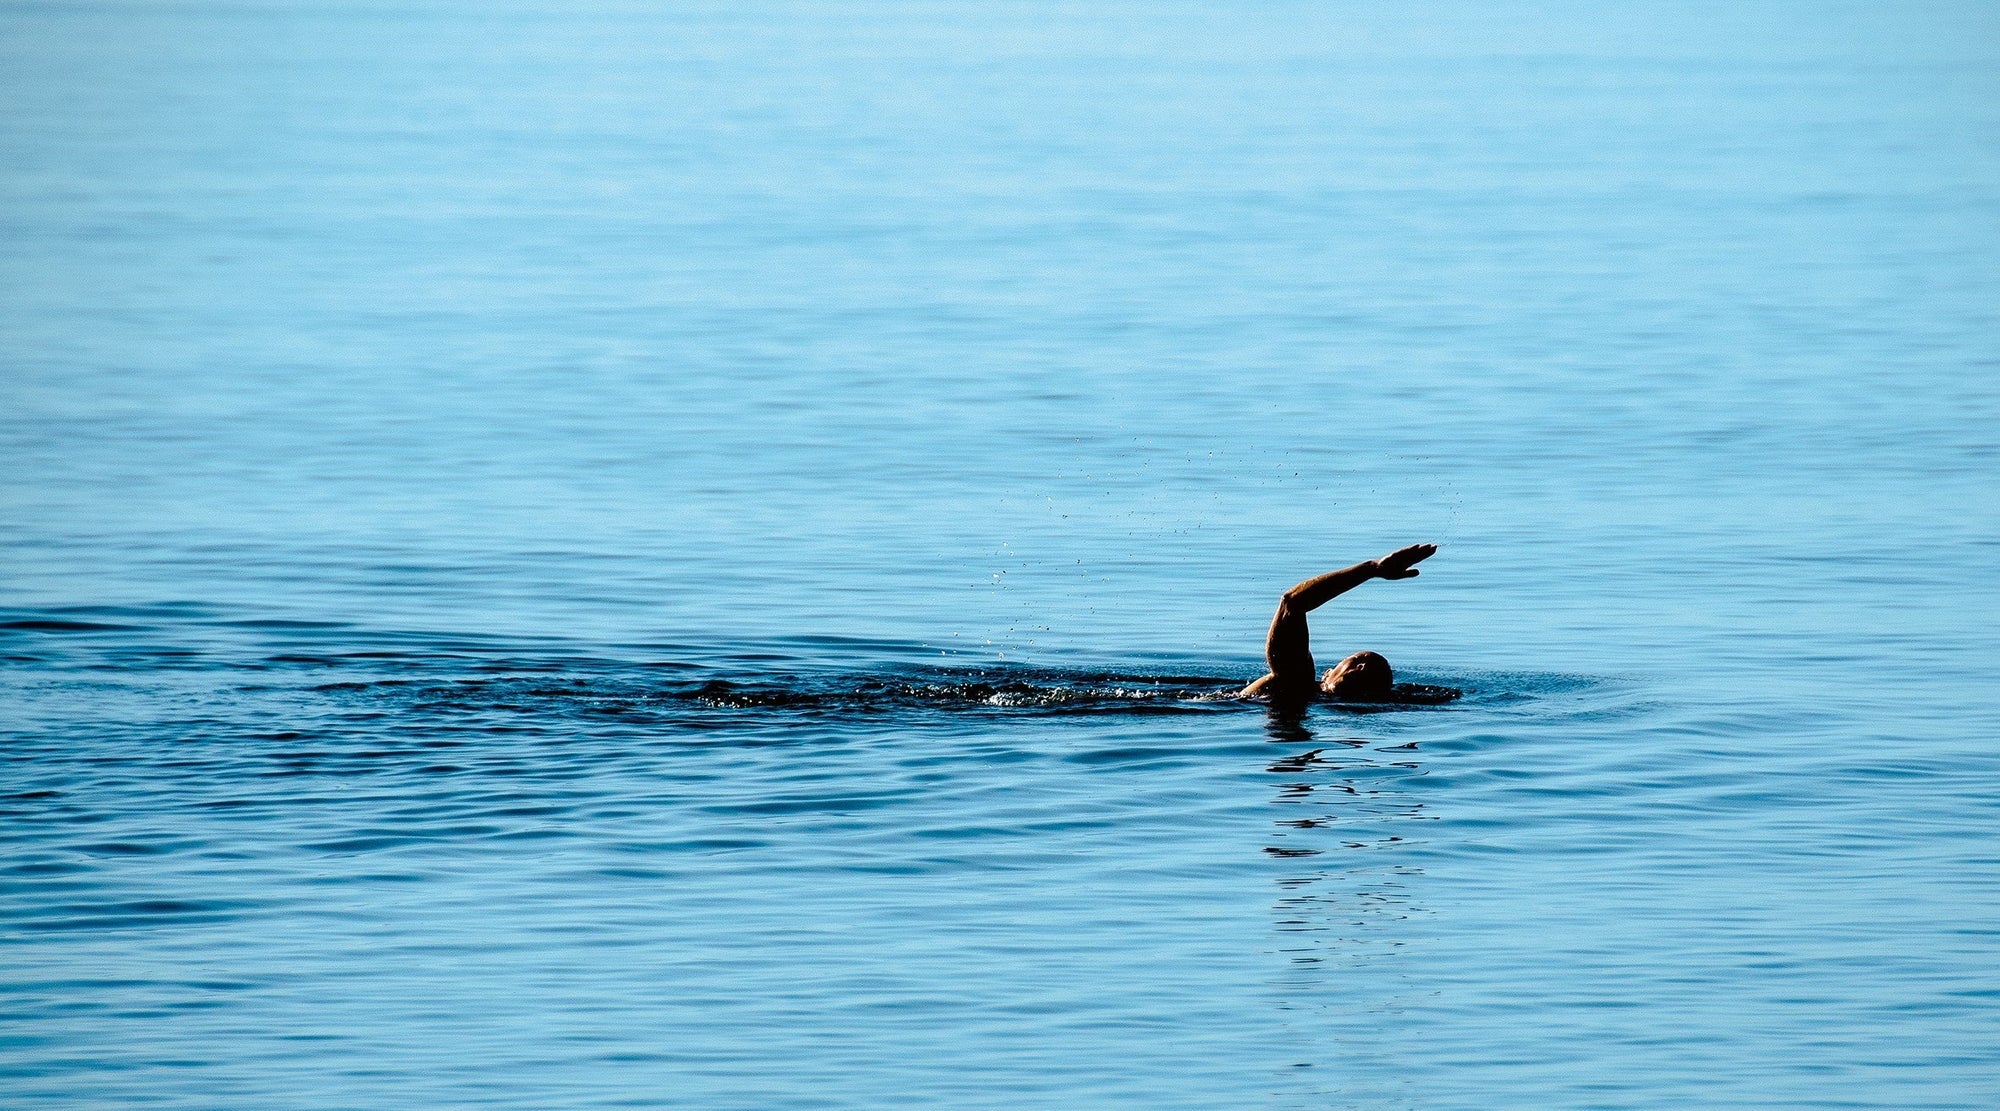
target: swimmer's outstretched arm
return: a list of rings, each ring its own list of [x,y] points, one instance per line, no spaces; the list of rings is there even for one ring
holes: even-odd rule
[[[1416,576],[1421,573],[1412,566],[1435,553],[1437,549],[1434,544],[1417,544],[1400,549],[1378,560],[1371,560],[1301,582],[1285,593],[1283,601],[1299,610],[1309,611],[1372,578],[1401,579]]]
[[[1318,681],[1310,652],[1309,635],[1305,614],[1372,578],[1399,579],[1414,577],[1420,573],[1412,566],[1437,552],[1435,544],[1419,544],[1405,547],[1377,560],[1367,561],[1298,583],[1282,596],[1267,636],[1266,657],[1270,673],[1246,687],[1243,694],[1247,696],[1263,693],[1275,684],[1281,688],[1316,688]]]

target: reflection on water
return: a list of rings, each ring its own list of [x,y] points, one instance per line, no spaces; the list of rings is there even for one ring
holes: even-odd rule
[[[1301,713],[1272,711],[1265,724],[1270,740],[1295,749],[1266,767],[1280,782],[1271,804],[1277,811],[1265,853],[1287,865],[1275,882],[1279,893],[1272,907],[1275,950],[1282,964],[1273,982],[1277,1009],[1323,1069],[1307,1086],[1314,1095],[1356,1097],[1360,1077],[1393,1075],[1376,1061],[1363,1062],[1380,1024],[1412,1003],[1412,978],[1398,963],[1424,910],[1417,893],[1424,871],[1397,853],[1418,835],[1412,824],[1426,819],[1423,802],[1413,796],[1414,781],[1423,776],[1416,742],[1386,745],[1379,739],[1313,729]]]

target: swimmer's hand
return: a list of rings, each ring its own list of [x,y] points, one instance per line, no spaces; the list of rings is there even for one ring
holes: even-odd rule
[[[1379,577],[1387,579],[1401,579],[1418,576],[1420,572],[1413,565],[1436,553],[1437,547],[1433,544],[1424,543],[1405,547],[1375,561],[1376,572]]]

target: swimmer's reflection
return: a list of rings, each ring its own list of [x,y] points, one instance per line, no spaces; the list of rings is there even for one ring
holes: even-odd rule
[[[1424,912],[1413,896],[1423,870],[1403,857],[1415,821],[1427,820],[1423,804],[1410,792],[1423,773],[1414,743],[1383,747],[1386,742],[1351,736],[1317,735],[1305,714],[1273,710],[1265,722],[1269,739],[1287,746],[1283,755],[1270,759],[1266,770],[1277,777],[1274,821],[1263,852],[1282,863],[1273,907],[1275,950],[1284,963],[1274,981],[1281,1011],[1312,1016],[1299,1022],[1301,1063],[1337,1052],[1350,1055],[1357,1049],[1353,1041],[1329,1043],[1324,1035],[1348,1030],[1359,1040],[1372,1040],[1382,1015],[1400,1012],[1409,984],[1393,958],[1410,939],[1410,921]]]
[[[1306,725],[1307,705],[1295,703],[1273,703],[1267,706],[1265,728],[1270,741],[1284,743],[1310,743],[1315,733]]]

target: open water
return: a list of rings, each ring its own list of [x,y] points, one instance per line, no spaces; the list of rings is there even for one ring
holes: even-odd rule
[[[0,808],[0,1103],[17,1108],[1992,1108],[2000,1103],[2000,25],[1983,3],[881,3],[17,2],[0,7]],[[1294,581],[1422,539],[1442,545],[1417,580],[1369,584],[1313,616],[1322,664],[1363,646],[1467,696],[1445,707],[1278,715],[1224,695],[1254,674],[1275,596]]]

